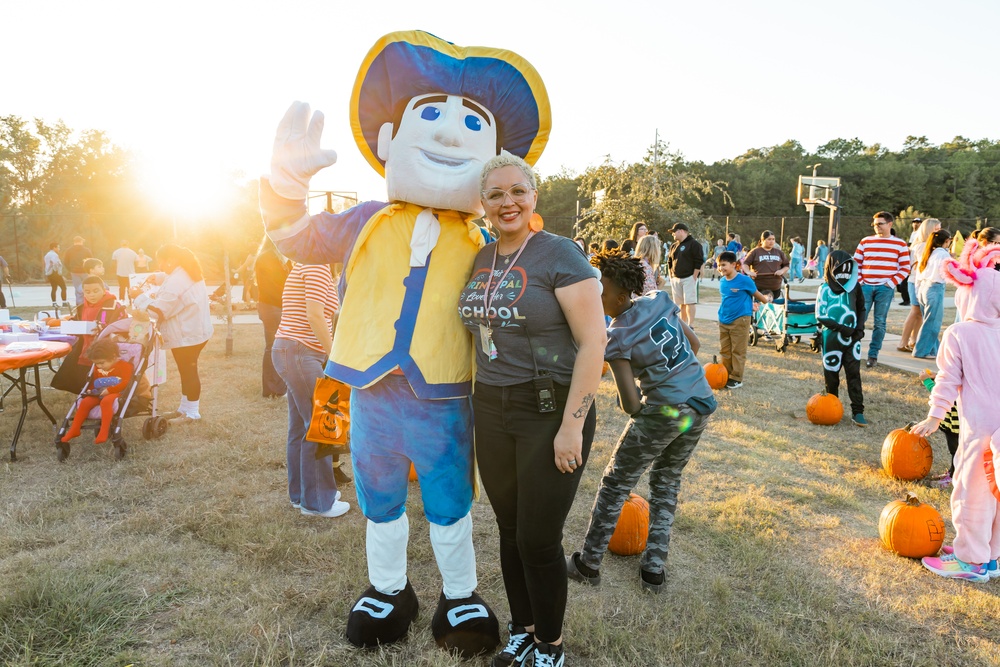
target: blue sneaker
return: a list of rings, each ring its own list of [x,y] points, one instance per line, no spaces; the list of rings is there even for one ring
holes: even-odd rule
[[[855,425],[859,427],[867,427],[868,423],[864,415],[860,413],[853,415],[852,420]]]

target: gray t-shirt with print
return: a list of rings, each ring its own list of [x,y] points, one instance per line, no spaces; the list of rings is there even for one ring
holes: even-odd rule
[[[596,279],[596,272],[578,245],[571,240],[542,231],[530,238],[516,262],[512,253],[509,264],[505,264],[503,255],[497,257],[491,291],[495,289],[505,270],[510,269],[490,303],[489,324],[498,356],[492,362],[480,343],[480,324],[486,323],[485,292],[490,269],[493,264],[496,243],[487,244],[477,256],[472,274],[460,297],[459,313],[465,326],[473,333],[477,364],[476,381],[495,386],[508,386],[530,381],[535,375],[535,363],[541,372],[550,374],[556,383],[570,385],[576,350],[570,328],[555,296],[555,289],[575,284],[583,280]]]
[[[659,291],[634,299],[632,306],[612,321],[608,331],[609,338],[605,353],[606,361],[628,360],[638,382],[643,404],[657,406],[685,404],[692,398],[700,398],[714,404],[713,393],[705,378],[704,371],[683,331],[678,315],[679,309],[665,292]]]

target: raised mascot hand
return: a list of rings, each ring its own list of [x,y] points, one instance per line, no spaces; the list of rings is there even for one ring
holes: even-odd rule
[[[308,103],[296,101],[291,104],[278,126],[272,152],[270,184],[275,193],[287,199],[302,200],[307,198],[309,181],[313,175],[336,162],[337,156],[335,150],[324,150],[319,146],[324,125],[324,117],[321,111],[314,112],[311,117]]]

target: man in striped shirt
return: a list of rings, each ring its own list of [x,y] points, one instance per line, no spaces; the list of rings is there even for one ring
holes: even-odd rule
[[[875,234],[862,239],[854,254],[854,260],[860,268],[860,278],[865,304],[865,317],[874,310],[874,325],[868,350],[866,368],[873,368],[876,364],[886,330],[887,313],[892,302],[895,289],[910,273],[910,259],[907,243],[903,240],[890,234],[894,216],[884,210],[874,214],[872,224]]]

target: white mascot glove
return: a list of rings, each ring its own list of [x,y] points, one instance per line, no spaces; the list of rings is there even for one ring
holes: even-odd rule
[[[311,177],[324,168],[336,163],[337,155],[334,150],[324,150],[319,146],[324,124],[324,117],[321,111],[317,111],[310,116],[310,108],[308,103],[295,101],[288,109],[278,126],[272,152],[270,183],[272,189],[281,197],[293,200],[306,200],[308,195],[308,185]]]

